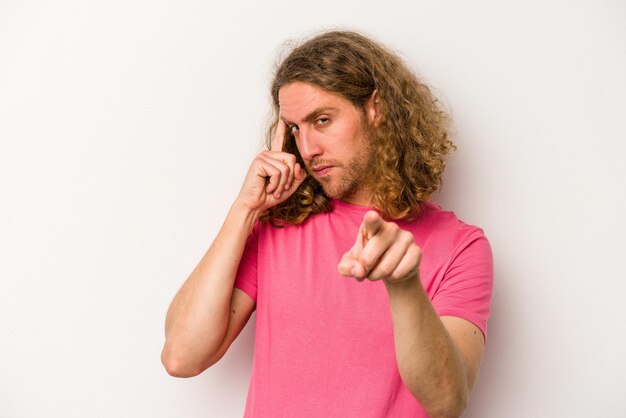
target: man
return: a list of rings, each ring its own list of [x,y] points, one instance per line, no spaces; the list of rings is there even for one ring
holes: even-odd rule
[[[326,32],[296,47],[279,65],[272,86],[275,120],[268,133],[268,149],[256,157],[216,239],[176,296],[167,315],[163,362],[170,375],[185,377],[197,375],[220,359],[253,313],[257,311],[254,362],[245,415],[249,417],[458,417],[466,407],[482,359],[493,276],[491,249],[481,229],[465,224],[427,199],[440,185],[445,155],[454,148],[446,135],[447,119],[427,87],[414,76],[397,56],[364,35],[351,32]]]

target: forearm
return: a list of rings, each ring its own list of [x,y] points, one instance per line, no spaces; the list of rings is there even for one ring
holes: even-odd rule
[[[228,325],[230,303],[236,274],[247,239],[257,218],[257,214],[235,203],[231,208],[222,227],[213,243],[172,301],[166,317],[166,340],[162,355],[164,363],[169,362],[172,368],[199,372],[208,366],[207,361],[219,348],[224,338]]]
[[[470,391],[466,366],[458,350],[431,304],[418,278],[391,284],[386,281],[393,321],[395,346],[399,370],[404,383],[432,418],[459,416],[467,404]]]

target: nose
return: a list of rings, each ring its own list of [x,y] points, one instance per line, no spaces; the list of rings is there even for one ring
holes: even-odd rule
[[[299,152],[303,159],[307,162],[311,161],[315,157],[320,156],[323,152],[318,140],[314,131],[301,127],[299,133],[296,143]]]

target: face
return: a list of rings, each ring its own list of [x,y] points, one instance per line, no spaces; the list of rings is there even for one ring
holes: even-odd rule
[[[371,195],[365,180],[372,153],[366,134],[366,126],[376,118],[376,109],[373,104],[375,93],[370,99],[363,110],[356,108],[349,100],[307,83],[295,82],[282,87],[279,91],[280,118],[294,135],[298,149],[306,165],[308,173],[318,180],[329,197],[360,205],[368,205]]]

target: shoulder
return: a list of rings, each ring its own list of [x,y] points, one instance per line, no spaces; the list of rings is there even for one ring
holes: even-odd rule
[[[456,214],[452,211],[442,209],[439,205],[433,202],[429,201],[423,207],[419,217],[415,220],[399,222],[399,226],[414,233],[417,242],[422,246],[426,246],[438,252],[450,254],[460,250],[478,239],[488,241],[482,228],[465,222],[458,218]]]

